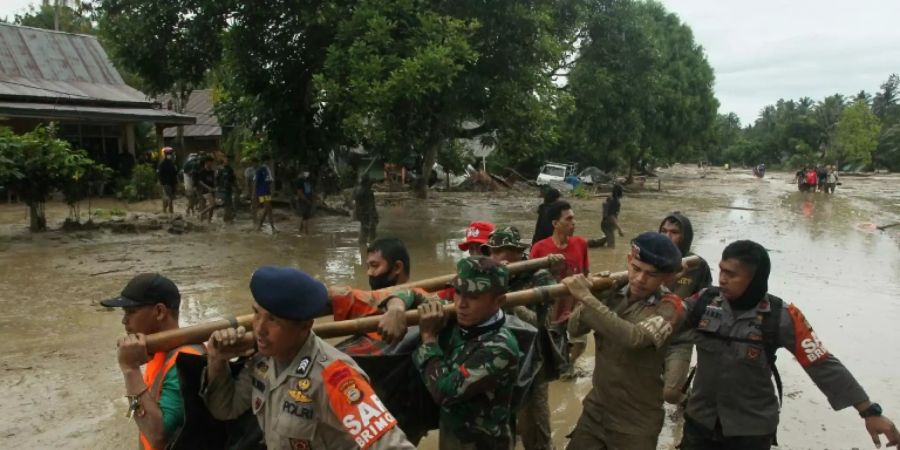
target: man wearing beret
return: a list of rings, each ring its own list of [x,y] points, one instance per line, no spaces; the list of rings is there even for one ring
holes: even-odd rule
[[[518,306],[505,309],[546,334],[557,350],[555,355],[546,352],[542,355],[543,367],[536,377],[529,394],[517,415],[516,428],[526,450],[545,450],[552,449],[548,387],[549,382],[557,378],[568,362],[567,345],[565,337],[566,330],[564,325],[551,323],[547,304],[540,303],[526,306]],[[498,229],[492,233],[484,246],[494,261],[503,264],[518,262],[525,259],[525,252],[530,245],[522,241],[518,229],[513,226]],[[546,268],[510,276],[508,291],[517,291],[555,284],[552,274]],[[564,256],[552,253],[549,257],[557,264],[564,262]]]
[[[266,446],[269,450],[326,449],[413,449],[393,417],[375,394],[365,373],[348,357],[316,336],[312,329],[313,319],[320,314],[328,300],[327,290],[322,283],[293,268],[265,266],[256,270],[251,278],[250,289],[254,299],[253,341],[247,341],[243,327],[215,331],[209,339],[208,366],[203,376],[204,398],[212,415],[221,420],[233,419],[249,409],[255,414],[264,433]],[[246,363],[235,380],[226,363],[231,358],[253,352],[254,343],[257,351]]]
[[[592,389],[583,401],[583,412],[570,438],[568,449],[654,450],[664,420],[663,399],[663,364],[672,332],[682,319],[682,300],[664,287],[682,268],[680,250],[665,236],[656,232],[646,232],[633,239],[631,253],[627,256],[628,284],[620,290],[609,290],[596,297],[591,293],[591,282],[582,274],[562,280],[579,304],[569,321],[569,331],[574,335],[583,335],[593,329],[596,343],[596,358]]]
[[[421,345],[413,355],[413,361],[434,401],[440,406],[440,450],[498,449],[512,449],[513,442],[510,424],[512,417],[512,401],[520,353],[516,339],[510,329],[505,327],[506,317],[502,309],[503,296],[509,285],[509,270],[485,256],[463,258],[457,265],[457,276],[451,283],[455,289],[456,320],[446,325],[442,302],[429,301],[419,305]]]

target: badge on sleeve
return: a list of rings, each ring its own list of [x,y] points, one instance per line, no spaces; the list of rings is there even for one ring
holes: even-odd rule
[[[828,357],[829,353],[819,340],[803,314],[793,304],[787,305],[787,310],[793,323],[794,335],[794,347],[793,352],[795,357],[803,367],[807,367],[819,361]]]
[[[311,450],[312,448],[309,440],[292,438],[289,438],[289,443],[291,450]]]
[[[376,395],[367,380],[354,368],[342,361],[335,361],[327,366],[322,373],[326,389],[326,394],[333,411],[344,427],[361,449],[366,450],[379,440],[386,433],[397,425],[397,421],[391,414]]]

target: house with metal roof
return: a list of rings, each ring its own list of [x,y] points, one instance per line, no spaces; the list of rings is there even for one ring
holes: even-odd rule
[[[125,83],[96,37],[0,23],[0,125],[12,127],[16,132],[26,132],[38,125],[53,121],[59,123],[60,137],[89,152],[94,159],[113,168],[119,168],[121,155],[127,153],[135,157],[135,129],[139,123],[151,123],[156,127],[157,142],[162,143],[164,129],[169,127],[196,124],[196,117],[165,109],[148,99],[146,95]]]
[[[195,89],[191,93],[182,113],[196,117],[196,124],[183,126],[183,145],[177,141],[177,127],[168,128],[164,130],[165,145],[174,147],[179,154],[197,152],[213,152],[221,150],[223,132],[215,113],[211,89]],[[162,96],[160,102],[164,108],[170,108],[171,103],[170,96]]]

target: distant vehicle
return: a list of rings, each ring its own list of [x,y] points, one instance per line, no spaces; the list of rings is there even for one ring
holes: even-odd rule
[[[536,184],[540,186],[547,185],[553,183],[564,183],[570,177],[575,177],[577,169],[577,164],[573,163],[564,163],[546,162],[541,168],[540,172],[536,180]]]

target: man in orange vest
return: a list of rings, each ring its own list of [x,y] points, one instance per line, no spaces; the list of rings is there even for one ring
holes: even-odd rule
[[[133,278],[118,297],[100,302],[103,306],[124,308],[123,322],[127,335],[118,340],[118,363],[125,380],[126,396],[129,401],[128,417],[134,419],[140,433],[140,446],[145,450],[166,448],[175,437],[179,435],[185,422],[185,409],[175,362],[179,353],[206,354],[203,345],[186,346],[167,352],[158,352],[152,355],[147,353],[145,335],[178,328],[178,318],[180,303],[180,294],[176,285],[166,277],[155,273],[144,273]],[[142,375],[141,366],[147,364]]]

